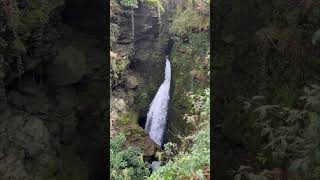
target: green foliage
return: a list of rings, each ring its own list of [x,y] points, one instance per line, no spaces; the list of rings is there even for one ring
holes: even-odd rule
[[[170,29],[170,32],[176,35],[181,36],[182,36],[188,33],[189,32],[194,32],[198,31],[207,30],[209,26],[209,21],[210,17],[205,15],[206,16],[201,15],[200,12],[190,8],[189,8],[182,12],[182,13],[177,15],[177,16],[172,23],[172,25]]]
[[[249,102],[247,102],[247,107],[253,107],[258,116],[257,120],[254,126],[259,129],[261,133],[260,136],[266,140],[264,143],[264,152],[268,154],[271,162],[281,165],[286,165],[290,171],[297,172],[303,175],[304,178],[311,178],[309,179],[319,178],[318,172],[320,165],[320,110],[320,87],[316,85],[304,88],[304,95],[300,97],[301,103],[304,107],[297,109],[280,105],[263,105],[263,97],[255,97]],[[265,161],[265,157],[263,157],[263,161]]]
[[[210,92],[208,88],[206,88],[203,94],[196,94],[188,93],[192,106],[192,113],[193,115],[186,114],[185,117],[185,118],[188,123],[192,123],[196,126],[201,123],[209,119],[210,109],[210,101],[209,96],[210,98]]]
[[[147,6],[155,7],[159,8],[159,9],[162,13],[164,10],[163,6],[160,0],[140,0],[141,2],[145,2]],[[123,6],[135,8],[138,8],[139,1],[137,0],[120,0],[120,2]]]
[[[144,152],[139,148],[135,147],[126,147],[124,146],[125,140],[125,135],[120,133],[115,136],[115,137],[111,139],[110,144],[110,159],[111,167],[110,165],[111,179],[114,180],[135,180],[146,179],[149,175],[149,171],[146,165],[143,161],[142,155],[140,155]]]
[[[165,11],[164,10],[164,9],[160,0],[145,0],[146,4],[150,6],[153,6],[158,7],[161,12]]]
[[[296,161],[300,168],[294,168],[306,173],[313,171],[306,167],[312,167],[308,160],[317,158],[308,158],[297,150],[305,149],[312,150],[305,145],[294,145],[301,138],[305,143],[307,138],[300,133],[311,132],[315,135],[314,131],[309,130],[305,127],[312,127],[308,113],[302,113],[303,110],[310,111],[310,109],[302,107],[305,103],[297,100],[301,94],[300,87],[319,81],[319,69],[315,62],[319,61],[318,52],[309,49],[317,49],[318,29],[320,1],[291,1],[274,0],[256,2],[230,3],[221,1],[219,11],[224,13],[221,18],[234,20],[220,23],[225,28],[217,33],[221,38],[217,46],[219,53],[215,54],[214,63],[220,62],[222,65],[218,77],[224,77],[218,82],[232,82],[230,86],[222,86],[218,89],[225,97],[226,101],[220,104],[225,110],[219,114],[225,118],[224,127],[225,132],[230,131],[227,135],[231,138],[237,137],[234,132],[240,131],[241,137],[247,136],[248,138],[241,140],[250,153],[255,153],[260,166],[246,162],[242,164],[255,166],[254,172],[258,169],[280,167],[284,169],[300,157],[307,160]],[[257,93],[265,96],[264,100],[259,101],[260,105],[252,103],[256,107],[264,105],[275,105],[258,109],[256,113],[246,114],[237,108],[238,102],[234,98],[250,96]],[[260,61],[265,70],[260,77],[257,71],[260,67]],[[244,15],[239,6],[250,9]],[[263,88],[252,90],[252,86],[256,87],[261,83]],[[232,124],[228,129],[227,120]],[[289,116],[297,117],[289,121]],[[235,154],[234,159],[241,161]],[[308,139],[312,139],[312,135],[307,135]],[[230,9],[235,10],[230,14],[228,13]],[[251,122],[257,122],[254,127]],[[254,143],[249,142],[250,137]],[[239,142],[229,141],[235,144]],[[239,22],[249,22],[245,24]],[[251,37],[255,33],[255,38]],[[256,27],[257,29],[247,27]]]
[[[183,120],[183,115],[187,113],[192,109],[192,105],[187,93],[189,92],[193,92],[201,94],[205,88],[209,87],[209,70],[210,64],[208,56],[210,51],[209,48],[209,36],[207,32],[200,32],[196,33],[189,33],[189,41],[176,41],[173,47],[171,56],[171,60],[173,72],[172,78],[173,84],[173,90],[172,98],[169,109],[170,109],[173,115],[172,120],[169,125],[169,129],[172,124],[172,131],[177,131],[184,134],[190,130],[189,124],[186,124],[184,118]],[[175,142],[180,141],[172,134],[177,134],[177,132],[168,134],[173,136],[169,137],[170,141],[174,141]]]
[[[131,123],[135,124],[136,123],[137,123],[138,116],[137,113],[133,112],[135,111],[129,110],[128,112],[122,113],[121,113],[119,118],[117,124],[121,126],[122,125],[127,125]]]
[[[10,0],[7,7],[9,15],[9,26],[10,26],[17,32],[20,37],[21,40],[24,41],[28,39],[31,35],[34,30],[42,26],[49,21],[49,13],[55,8],[63,4],[64,2],[63,0],[47,1],[35,0],[31,0],[26,8],[22,10],[19,9],[16,0]]]
[[[137,8],[138,6],[138,1],[136,0],[120,0],[120,3],[124,6],[133,8]]]
[[[110,46],[112,47],[115,42],[117,41],[119,34],[119,27],[118,25],[114,23],[110,23]]]
[[[182,178],[191,177],[193,173],[197,173],[199,177],[203,176],[202,171],[205,166],[210,166],[210,144],[209,129],[208,125],[196,133],[193,144],[189,151],[181,152],[166,164],[158,169],[158,170],[151,175],[150,179],[156,179],[154,180],[163,179],[177,179],[178,177]]]
[[[206,58],[209,52],[209,42],[208,33],[203,32],[201,33],[189,33],[189,42],[184,42],[178,41],[174,46],[172,54],[172,66],[177,70],[173,72],[175,77],[175,85],[177,94],[174,95],[173,98],[177,97],[176,101],[181,101],[184,105],[185,99],[180,96],[184,96],[184,93],[191,91],[197,91],[198,88],[201,92],[204,87],[208,86],[207,82],[209,78],[207,74],[209,70],[209,60],[210,59]]]
[[[178,151],[176,145],[170,142],[165,145],[165,149],[166,159],[170,159],[165,165],[161,167],[155,172],[151,175],[150,179],[156,179],[154,180],[163,179],[177,179],[195,177],[203,179],[205,175],[204,172],[205,167],[210,166],[210,125],[209,121],[210,112],[209,108],[210,100],[209,89],[206,89],[204,93],[201,96],[200,94],[196,95],[190,93],[190,101],[193,101],[193,106],[191,114],[185,115],[190,119],[189,123],[193,123],[194,128],[197,129],[194,133],[189,136],[185,137],[184,140],[190,142],[180,146],[187,146],[185,147],[180,147]]]
[[[125,76],[126,75],[125,70],[130,62],[128,58],[126,57],[111,57],[110,66],[110,77],[112,86],[115,87],[122,83],[123,83]]]
[[[169,142],[165,144],[164,145],[164,151],[157,151],[155,156],[164,163],[167,163],[168,162],[176,156],[179,152],[183,150],[179,149],[177,144],[175,143]]]

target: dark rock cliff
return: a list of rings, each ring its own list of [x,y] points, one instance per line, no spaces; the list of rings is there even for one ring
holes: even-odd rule
[[[102,32],[104,28],[97,20],[95,14],[103,14],[100,1],[92,1],[89,8],[81,1],[31,1],[17,0],[15,1],[0,1],[0,8],[0,104],[0,176],[4,179],[22,180],[49,179],[97,179],[102,178],[104,169],[102,163],[104,156],[103,151],[105,124],[104,110],[107,103],[106,95],[107,89],[105,77],[106,64]],[[97,22],[95,28],[88,22]],[[78,14],[86,10],[86,16]],[[73,21],[76,16],[79,21]]]

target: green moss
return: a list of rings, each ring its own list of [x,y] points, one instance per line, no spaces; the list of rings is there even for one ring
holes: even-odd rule
[[[22,36],[25,37],[22,39],[27,39],[32,31],[36,28],[42,25],[48,21],[48,14],[47,9],[45,9],[43,4],[41,1],[37,0],[32,0],[29,8],[26,12],[23,13],[19,12],[19,19],[15,20],[17,21],[16,23],[20,29],[19,31]],[[18,11],[16,7],[16,11]]]
[[[208,33],[204,32],[199,33],[192,33],[188,34],[189,40],[188,42],[177,41],[174,46],[172,50],[171,60],[172,64],[172,88],[173,92],[171,98],[172,96],[169,106],[169,114],[168,114],[170,121],[169,128],[173,130],[177,130],[184,133],[187,129],[188,131],[188,126],[182,116],[191,110],[191,105],[188,101],[188,92],[202,92],[204,88],[209,86],[208,80],[198,79],[194,77],[193,72],[208,78],[207,74],[209,70],[209,65],[205,66],[204,64],[208,63],[208,59],[205,59],[209,51],[209,40]],[[169,133],[169,140],[176,142],[177,140],[174,134]]]
[[[183,104],[185,103],[186,93],[192,91],[196,92],[206,86],[207,82],[194,78],[191,72],[196,71],[200,74],[206,75],[209,71],[208,67],[202,65],[209,50],[208,48],[209,46],[208,33],[193,33],[189,34],[190,38],[188,43],[179,42],[174,46],[172,55],[172,59],[174,87],[174,93],[173,97],[177,100],[172,102],[177,102]]]
[[[9,22],[9,26],[11,27],[17,32],[21,39],[23,41],[27,40],[30,36],[32,32],[34,29],[39,27],[48,22],[49,19],[48,14],[55,8],[59,6],[63,5],[64,1],[62,0],[54,0],[46,1],[36,0],[32,0],[30,1],[30,5],[26,10],[25,8],[23,12],[18,9],[16,0],[12,0],[14,1],[10,1],[10,6],[11,12]]]
[[[149,105],[154,97],[156,92],[157,92],[157,88],[154,84],[148,83],[150,84],[145,84],[142,86],[138,86],[137,93],[136,92],[137,96],[135,98],[135,103],[134,107],[136,111],[145,110],[149,107]]]
[[[138,123],[138,115],[135,111],[129,110],[129,111],[122,114],[120,116],[119,120],[117,121],[117,125],[121,126],[125,125],[136,124]]]
[[[182,13],[178,15],[174,20],[170,29],[170,32],[177,35],[183,35],[193,31],[194,30],[200,31],[203,29],[207,29],[209,25],[209,16],[203,16],[198,12],[190,8],[189,8]]]

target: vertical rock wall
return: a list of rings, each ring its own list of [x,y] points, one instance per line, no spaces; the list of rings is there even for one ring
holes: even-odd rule
[[[141,79],[141,86],[138,86],[137,91],[137,95],[135,98],[136,102],[135,108],[141,115],[146,114],[150,104],[158,89],[161,83],[164,79],[165,57],[165,48],[166,42],[161,41],[160,37],[162,32],[162,22],[159,16],[157,8],[151,7],[141,4],[135,11],[135,33],[134,46],[135,52],[132,58],[132,62],[130,67]]]
[[[0,1],[0,90],[1,94],[0,111],[0,179],[26,180],[59,179],[99,179],[103,172],[102,167],[105,124],[104,110],[107,103],[106,98],[107,87],[105,77],[106,66],[103,39],[95,33],[89,32],[87,27],[91,24],[83,24],[79,26],[73,24],[67,25],[68,21],[63,19],[63,12],[71,10],[66,7],[64,1],[29,1],[18,0],[14,1]],[[101,9],[98,1],[93,1],[91,10]],[[93,21],[97,19],[88,12],[85,17]],[[81,9],[87,8],[72,1]],[[80,11],[73,11],[68,13],[77,13]]]

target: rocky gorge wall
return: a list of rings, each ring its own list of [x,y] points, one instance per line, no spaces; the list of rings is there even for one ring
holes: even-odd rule
[[[209,37],[207,32],[190,33],[183,37],[174,39],[175,35],[170,30],[173,21],[179,16],[181,12],[177,10],[179,6],[186,6],[184,2],[176,1],[162,2],[165,9],[160,16],[157,8],[141,4],[134,11],[134,36],[132,36],[131,17],[131,10],[120,5],[116,5],[116,1],[111,1],[111,9],[115,15],[111,17],[111,39],[116,39],[111,44],[111,66],[113,66],[111,72],[113,76],[111,106],[111,123],[115,126],[111,134],[118,130],[126,133],[129,143],[132,135],[133,137],[137,133],[131,133],[132,129],[137,129],[143,138],[133,138],[137,141],[140,141],[141,146],[144,146],[143,142],[150,142],[150,140],[142,130],[149,107],[164,77],[165,54],[170,54],[170,60],[172,64],[172,86],[170,90],[171,98],[168,113],[168,129],[166,140],[174,142],[179,141],[176,134],[188,134],[187,122],[183,119],[183,115],[190,110],[190,104],[188,104],[186,93],[190,91],[199,91],[208,85],[208,72],[209,65],[207,56],[209,51]],[[154,147],[146,154],[152,154]],[[200,61],[204,62],[199,66],[195,66]],[[122,67],[121,73],[118,73]],[[128,124],[132,125],[127,128]]]
[[[107,88],[105,84],[105,72],[106,66],[104,52],[103,36],[95,30],[104,28],[89,28],[92,24],[85,24],[69,23],[73,18],[65,14],[76,14],[87,7],[83,1],[30,1],[19,0],[15,1],[0,1],[0,88],[1,92],[0,113],[0,176],[5,179],[21,180],[50,179],[100,179],[103,174],[103,152],[105,119],[104,114]],[[92,1],[86,21],[79,16],[81,22],[96,21],[96,17],[90,16],[90,12],[99,12],[101,5],[99,1]],[[77,7],[76,11],[71,7]]]
[[[157,8],[151,8],[145,5],[140,5],[135,11],[135,27],[136,25],[135,38],[134,43],[135,53],[132,58],[132,63],[131,61],[130,67],[137,75],[141,80],[141,86],[137,86],[137,96],[135,96],[135,101],[136,103],[135,108],[139,113],[140,117],[145,117],[147,113],[149,107],[159,87],[164,79],[165,59],[165,48],[167,45],[167,41],[161,41],[161,36],[163,36],[162,21],[159,16]]]
[[[163,35],[161,27],[161,20],[157,8],[148,6],[142,3],[140,3],[138,8],[134,9],[134,37],[132,34],[132,21],[131,10],[119,4],[115,1],[111,1],[111,23],[110,27],[111,31],[111,87],[112,91],[111,98],[111,132],[112,136],[116,132],[122,132],[126,135],[128,144],[135,146],[139,146],[144,148],[144,153],[145,157],[149,157],[155,154],[158,147],[156,145],[143,130],[143,124],[150,104],[160,85],[164,78],[165,54],[166,41],[161,41],[160,37]]]

